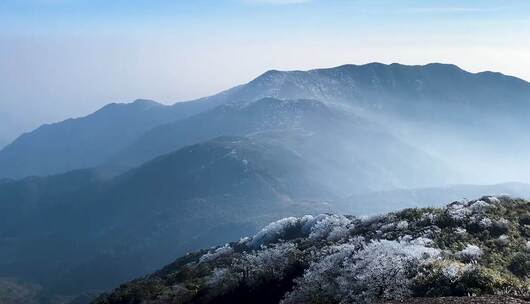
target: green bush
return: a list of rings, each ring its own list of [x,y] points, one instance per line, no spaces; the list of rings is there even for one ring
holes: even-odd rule
[[[518,252],[520,253],[515,254],[513,257],[509,266],[509,270],[514,274],[518,276],[518,277],[525,278],[530,276],[530,254],[528,253]]]

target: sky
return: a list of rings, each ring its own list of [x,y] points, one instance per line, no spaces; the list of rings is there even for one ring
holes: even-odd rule
[[[43,123],[85,115],[110,102],[128,102],[138,98],[148,98],[167,104],[206,96],[248,81],[269,69],[287,70],[329,67],[349,63],[360,64],[372,62],[415,64],[434,62],[452,63],[472,72],[493,70],[530,80],[530,0],[504,1],[358,0],[144,0],[0,0],[0,127],[6,133],[18,133],[30,130]]]

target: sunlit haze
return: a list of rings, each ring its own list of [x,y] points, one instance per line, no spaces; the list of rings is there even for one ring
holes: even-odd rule
[[[444,62],[456,64],[469,71],[493,70],[530,80],[530,3],[523,1],[301,1],[261,0],[185,1],[83,1],[43,0],[11,1],[0,2],[0,101],[3,112],[0,118],[13,120],[13,128],[27,131],[42,123],[85,115],[110,102],[127,102],[141,97],[169,103],[202,97],[248,81],[269,69],[289,70],[336,66],[347,63],[361,64],[375,61],[385,63],[422,64],[430,62]]]

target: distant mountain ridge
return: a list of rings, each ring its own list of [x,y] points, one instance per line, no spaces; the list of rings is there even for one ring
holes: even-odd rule
[[[198,113],[215,105],[215,100],[211,106],[209,100],[177,103],[173,106],[166,106],[151,100],[140,99],[131,103],[125,104],[112,103],[87,116],[44,125],[31,132],[22,135],[13,142],[0,150],[0,178],[22,178],[27,176],[38,175],[42,176],[66,172],[71,170],[87,168],[98,166],[115,153],[124,148],[153,127]]]
[[[128,158],[122,153],[148,132],[156,132],[154,128],[167,129],[166,124],[176,124],[179,120],[224,104],[239,104],[270,97],[280,99],[310,99],[342,107],[370,120],[389,125],[411,142],[426,142],[424,149],[431,151],[442,150],[445,145],[430,141],[431,133],[444,138],[447,130],[458,133],[456,141],[485,142],[481,131],[485,127],[504,144],[513,145],[520,137],[527,138],[521,130],[529,126],[525,119],[530,112],[530,84],[520,79],[494,72],[469,73],[454,65],[442,64],[430,64],[422,66],[409,66],[397,64],[386,65],[378,63],[362,65],[344,65],[339,67],[306,71],[269,71],[247,83],[213,96],[170,106],[156,106],[150,103],[111,106],[119,108],[112,119],[102,122],[95,118],[109,111],[105,108],[84,118],[43,127],[18,139],[0,152],[0,177],[18,178],[30,175],[45,175],[64,172],[70,170],[97,166],[122,156]],[[491,149],[498,153],[496,146],[488,144],[480,149]],[[89,148],[96,149],[89,154]]]

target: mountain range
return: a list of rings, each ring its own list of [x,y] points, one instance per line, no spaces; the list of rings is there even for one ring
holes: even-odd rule
[[[242,104],[268,97],[283,99],[306,99],[315,100],[350,111],[370,121],[383,125],[397,137],[451,163],[474,163],[479,161],[488,164],[485,169],[497,168],[499,173],[505,175],[497,160],[502,159],[504,168],[515,166],[505,161],[510,159],[521,160],[525,156],[518,152],[527,148],[528,136],[524,131],[528,126],[525,117],[529,113],[530,85],[523,80],[493,72],[469,73],[453,65],[431,64],[423,66],[387,65],[374,63],[360,66],[346,65],[334,68],[305,71],[268,71],[250,82],[213,96],[190,102],[177,103],[172,106],[164,106],[148,101],[138,101],[131,104],[112,104],[86,117],[43,126],[36,130],[20,137],[0,152],[0,178],[19,178],[32,175],[46,175],[60,173],[75,169],[103,166],[121,172],[150,158],[167,152],[171,148],[198,142],[191,134],[181,142],[174,138],[163,147],[145,147],[150,137],[160,138],[178,126],[178,120],[224,104]],[[478,176],[465,166],[455,166],[463,176]],[[481,152],[471,156],[461,152],[473,148]],[[113,162],[126,166],[112,168]],[[492,176],[488,182],[496,182]]]
[[[507,194],[528,198],[530,188],[527,184],[462,185],[470,180],[483,184],[525,179],[528,130],[526,117],[530,112],[530,84],[522,80],[493,72],[469,73],[453,65],[431,64],[423,66],[387,65],[375,63],[361,66],[351,65],[307,71],[269,71],[248,83],[209,97],[167,106],[148,100],[138,100],[129,104],[110,104],[88,116],[43,126],[20,137],[0,151],[0,283],[13,287],[12,277],[23,286],[38,286],[35,297],[39,303],[85,302],[102,291],[154,270],[186,252],[218,244],[253,233],[265,224],[282,217],[329,212],[347,212],[353,214],[380,213],[402,207],[434,205],[451,200],[488,194]]]

